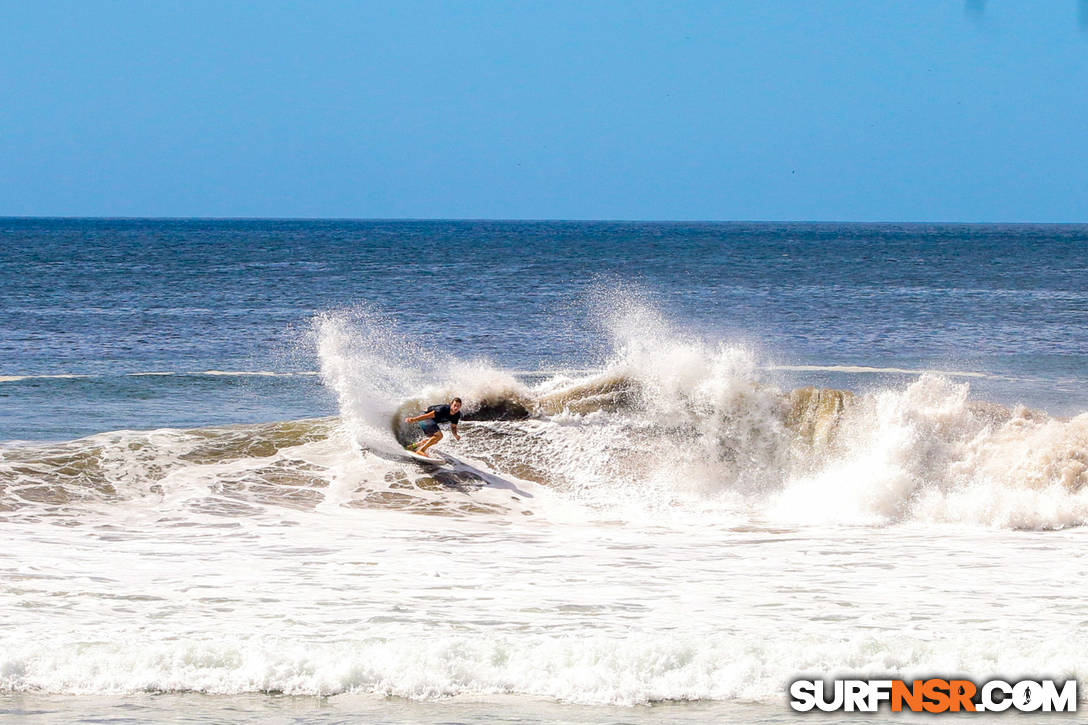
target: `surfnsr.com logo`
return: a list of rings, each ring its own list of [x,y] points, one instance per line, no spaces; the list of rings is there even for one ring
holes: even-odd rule
[[[838,679],[827,682],[821,679],[797,679],[789,685],[790,707],[799,712],[819,711],[876,712],[885,704],[894,712],[905,711],[935,713],[958,712],[1002,712],[1010,709],[1022,712],[1075,712],[1077,701],[1077,681],[1023,680],[1012,682],[996,679],[980,683],[959,679],[930,678],[925,680],[871,679]]]

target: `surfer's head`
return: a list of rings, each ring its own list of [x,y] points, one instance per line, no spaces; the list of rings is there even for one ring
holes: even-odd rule
[[[450,403],[450,409],[451,413],[457,413],[462,406],[462,400],[458,397],[454,397]]]

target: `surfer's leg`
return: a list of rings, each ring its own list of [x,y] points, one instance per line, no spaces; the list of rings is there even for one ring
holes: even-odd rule
[[[443,438],[443,434],[440,430],[428,439],[420,446],[415,451],[416,453],[422,455],[426,455],[426,450]]]
[[[434,444],[437,440],[441,438],[441,430],[433,420],[427,419],[418,422],[419,427],[422,432],[424,437],[413,444],[410,449],[418,454],[425,455],[424,452],[426,448]]]

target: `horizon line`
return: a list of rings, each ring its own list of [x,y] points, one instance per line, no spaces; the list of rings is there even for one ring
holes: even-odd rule
[[[236,216],[163,216],[9,215],[0,215],[0,220],[81,220],[104,221],[259,221],[304,222],[308,221],[343,222],[438,222],[541,223],[605,223],[628,224],[829,224],[839,225],[862,224],[940,225],[1016,225],[1029,226],[1040,225],[1083,226],[1088,225],[1088,221],[1063,221],[945,220],[853,220],[827,219],[647,219],[593,218],[475,217],[328,217],[308,216],[286,217]]]

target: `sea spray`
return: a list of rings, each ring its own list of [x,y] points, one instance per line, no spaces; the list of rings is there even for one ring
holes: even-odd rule
[[[812,471],[788,479],[782,492],[772,498],[768,511],[777,519],[796,522],[847,522],[879,524],[905,520],[942,521],[1031,528],[1076,525],[1088,522],[1088,465],[1088,415],[1062,421],[1022,408],[1010,410],[969,400],[969,387],[928,373],[901,390],[884,390],[854,399],[836,415],[836,444],[814,445],[813,453],[822,457]]]

